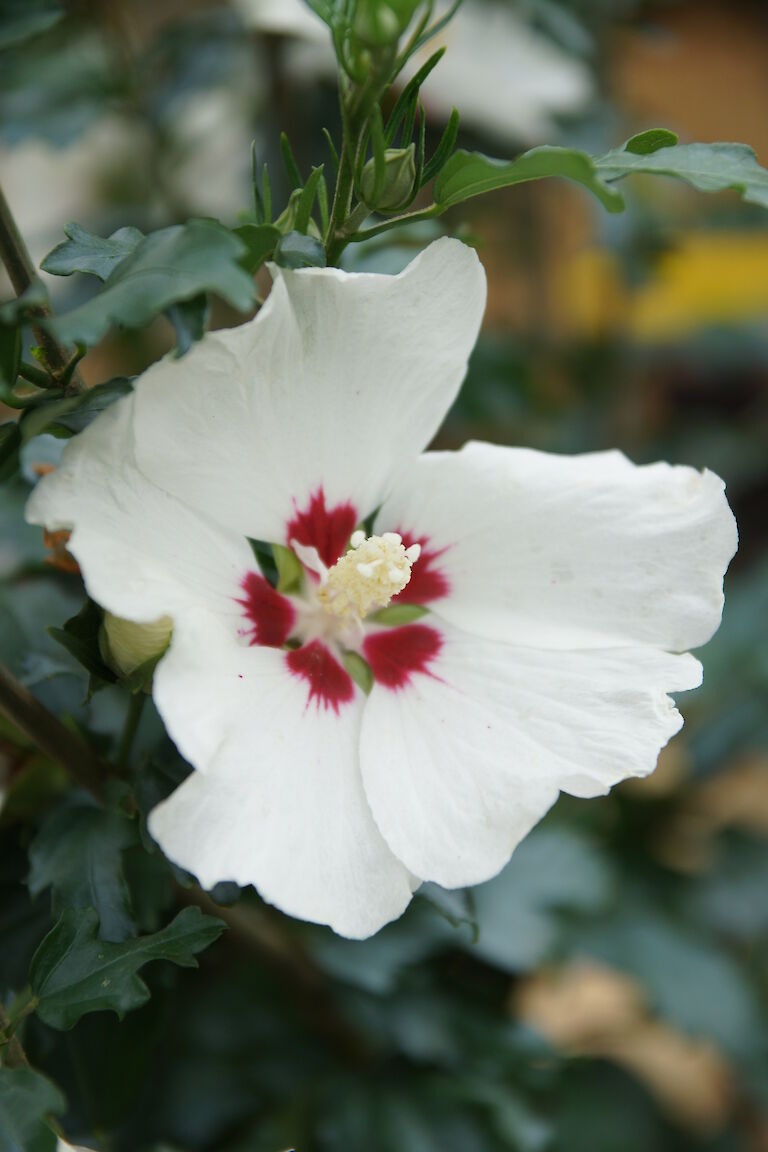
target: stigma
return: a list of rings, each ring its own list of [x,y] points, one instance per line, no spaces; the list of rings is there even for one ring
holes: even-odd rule
[[[327,613],[342,619],[360,619],[387,606],[393,597],[403,590],[410,580],[412,566],[418,559],[421,551],[419,543],[404,547],[400,534],[389,532],[368,537],[360,530],[350,537],[350,549],[325,573],[316,597]]]

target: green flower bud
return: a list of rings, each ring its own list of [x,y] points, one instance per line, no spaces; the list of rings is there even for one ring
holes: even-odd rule
[[[362,44],[372,49],[376,49],[396,44],[400,36],[410,22],[416,10],[423,0],[359,0],[354,21],[354,36]]]
[[[173,627],[171,617],[164,616],[153,622],[145,624],[128,621],[105,611],[99,634],[99,647],[102,658],[109,667],[121,677],[128,677],[140,667],[161,656],[169,645]]]
[[[407,205],[413,192],[416,175],[415,156],[415,147],[412,142],[406,149],[386,149],[385,154],[385,175],[383,187],[378,197],[376,197],[376,168],[374,159],[369,160],[363,168],[360,191],[363,202],[371,209],[384,212],[397,212]]]

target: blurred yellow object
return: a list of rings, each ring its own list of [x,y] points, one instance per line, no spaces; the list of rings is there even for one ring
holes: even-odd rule
[[[634,288],[625,282],[618,259],[605,249],[592,249],[581,252],[566,265],[560,279],[558,294],[565,328],[572,335],[593,340],[621,332],[641,343],[665,342],[686,337],[705,327],[753,322],[768,316],[768,233],[716,232],[696,231],[681,236],[674,247],[657,258],[646,280]]]
[[[693,1130],[715,1132],[724,1125],[732,1104],[732,1085],[729,1067],[710,1043],[685,1036],[666,1023],[649,1015],[640,983],[608,966],[592,962],[581,962],[568,967],[538,973],[520,986],[514,1002],[520,1018],[550,1039],[559,1048],[572,1054],[609,1058],[631,1072],[643,1082],[670,1114]]]

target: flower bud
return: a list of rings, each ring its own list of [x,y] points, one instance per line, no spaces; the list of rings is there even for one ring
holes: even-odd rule
[[[164,616],[151,623],[135,623],[105,612],[99,634],[99,649],[106,664],[121,677],[128,677],[142,665],[160,657],[166,650],[170,641],[173,625],[170,617]]]
[[[371,49],[382,48],[392,44],[396,44],[401,34],[409,24],[422,0],[359,0],[355,16],[354,27],[355,38],[362,44]]]
[[[383,187],[380,193],[376,198],[376,172],[374,159],[369,160],[365,165],[362,172],[360,189],[363,202],[372,209],[384,212],[396,212],[407,205],[412,195],[416,176],[414,143],[405,148],[385,150],[385,177]]]

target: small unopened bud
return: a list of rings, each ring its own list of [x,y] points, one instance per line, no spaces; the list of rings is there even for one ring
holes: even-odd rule
[[[106,664],[120,676],[128,677],[140,667],[163,654],[167,648],[172,635],[172,620],[166,615],[153,622],[144,624],[128,621],[105,611],[99,634],[99,649]]]
[[[381,193],[376,197],[376,168],[374,159],[369,160],[363,168],[360,188],[362,200],[371,209],[383,212],[396,212],[407,206],[412,195],[416,177],[415,156],[415,148],[413,142],[406,148],[385,150],[385,177]]]
[[[410,22],[416,10],[423,0],[358,0],[354,23],[354,35],[359,42],[373,49],[382,48],[391,44],[396,44],[400,36]]]

